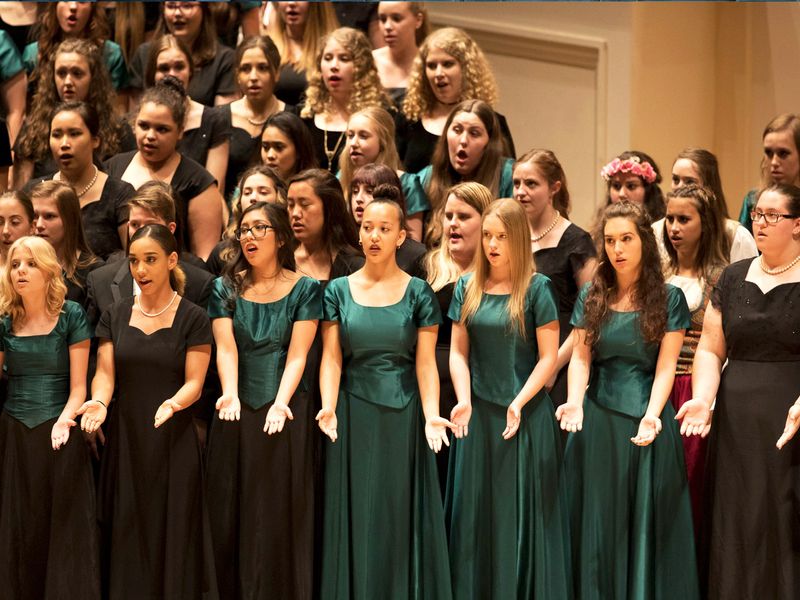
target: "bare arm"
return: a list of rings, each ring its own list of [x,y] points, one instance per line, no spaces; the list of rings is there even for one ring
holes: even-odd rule
[[[583,402],[590,375],[592,355],[591,347],[586,343],[586,330],[581,328],[574,328],[571,334],[574,340],[574,346],[568,369],[568,394],[566,403],[558,407],[556,411],[556,418],[560,421],[562,430],[573,432],[581,431],[583,419]]]
[[[292,334],[287,354],[286,363],[275,400],[267,415],[264,431],[270,434],[278,433],[282,431],[286,418],[294,419],[288,405],[300,382],[305,369],[307,356],[315,337],[318,324],[317,320],[295,321],[292,328]]]
[[[114,352],[113,343],[110,339],[101,339],[97,354],[97,362],[95,374],[91,384],[91,398],[80,407],[78,414],[82,414],[81,427],[84,431],[90,434],[96,432],[107,416],[107,408],[112,400],[115,378]]]
[[[206,169],[214,176],[218,183],[218,191],[223,197],[225,192],[224,188],[225,178],[228,165],[230,144],[229,139],[222,143],[209,149],[206,160]]]
[[[26,108],[27,77],[24,70],[2,84],[2,94],[6,101],[8,113],[6,119],[9,132],[11,147],[13,148],[15,142],[18,134],[21,128]]]
[[[34,169],[34,162],[29,160],[15,157],[12,172],[12,190],[21,190],[32,177]]]
[[[469,354],[470,350],[468,333],[466,327],[462,323],[455,321],[452,324],[451,343],[449,357],[449,368],[452,382],[458,403],[451,411],[450,419],[455,425],[454,431],[456,438],[462,438],[468,435],[468,426],[471,415],[471,375],[469,369]]]
[[[229,318],[215,318],[212,322],[212,329],[217,349],[217,366],[223,395],[217,401],[216,406],[221,420],[238,420],[240,416],[240,404],[238,396],[238,349],[235,342],[233,327],[233,320]]]
[[[337,437],[337,425],[336,410],[342,370],[342,355],[339,337],[339,322],[324,321],[322,325],[322,340],[323,346],[320,370],[320,387],[322,407],[316,418],[322,431],[335,443]]]
[[[564,341],[559,348],[555,373],[551,379],[548,387],[552,387],[559,372],[569,363],[574,345],[574,338],[571,331],[569,335]],[[581,289],[583,285],[591,281],[597,266],[597,259],[593,258],[589,258],[585,262],[582,268],[576,272],[574,277],[578,289]]]
[[[192,253],[206,261],[215,246],[219,241],[222,229],[224,200],[216,186],[212,185],[191,200],[188,209],[188,219],[190,246]]]
[[[70,428],[76,425],[75,419],[78,415],[78,411],[85,401],[86,397],[86,382],[88,367],[90,340],[87,339],[69,346],[70,382],[70,392],[66,403],[57,421],[52,428],[51,437],[53,449],[56,450],[63,446],[68,441]]]
[[[203,385],[210,360],[211,344],[204,344],[187,348],[185,362],[185,382],[181,387],[172,397],[165,400],[157,410],[154,421],[154,426],[158,427],[165,422],[177,411],[186,409],[199,399],[201,394]]]
[[[416,373],[420,393],[422,410],[426,420],[439,416],[439,380],[435,357],[435,348],[438,329],[438,325],[420,328],[418,332],[416,354]]]

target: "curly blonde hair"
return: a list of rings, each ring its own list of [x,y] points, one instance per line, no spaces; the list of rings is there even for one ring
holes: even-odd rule
[[[425,65],[432,49],[439,49],[455,58],[459,62],[462,72],[462,88],[458,101],[468,99],[481,100],[493,107],[498,103],[497,85],[489,63],[481,49],[471,37],[461,29],[453,27],[447,27],[435,31],[424,40],[414,61],[402,110],[409,120],[414,121],[431,112],[437,101],[427,76]]]
[[[41,270],[47,283],[45,304],[47,313],[52,317],[58,315],[62,308],[66,297],[67,288],[62,275],[62,269],[57,259],[55,251],[50,243],[43,239],[35,236],[25,236],[15,241],[9,250],[8,257],[3,268],[0,284],[0,314],[11,318],[12,323],[18,326],[25,322],[25,311],[22,299],[12,283],[11,276],[14,254],[21,249],[29,250],[37,269]]]
[[[330,108],[331,97],[323,82],[320,67],[325,48],[330,41],[337,41],[352,57],[354,66],[353,85],[347,108],[348,115],[371,106],[386,107],[391,106],[391,101],[381,84],[372,54],[372,48],[366,36],[358,30],[346,26],[335,30],[325,37],[316,58],[314,68],[309,75],[305,102],[300,116],[306,119],[325,112]]]

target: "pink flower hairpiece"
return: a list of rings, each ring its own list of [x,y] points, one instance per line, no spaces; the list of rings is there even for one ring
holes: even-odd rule
[[[655,171],[650,163],[646,161],[642,161],[638,156],[634,156],[628,159],[622,160],[615,158],[601,169],[601,175],[607,182],[615,175],[619,173],[630,173],[640,177],[648,183],[652,183],[656,181],[657,176]]]

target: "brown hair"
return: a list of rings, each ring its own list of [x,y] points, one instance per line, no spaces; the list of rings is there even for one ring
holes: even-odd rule
[[[158,56],[165,50],[170,49],[175,49],[182,53],[186,59],[190,80],[193,78],[195,66],[191,51],[183,40],[173,35],[168,33],[157,38],[151,42],[146,60],[145,71],[144,76],[145,86],[149,88],[155,85],[155,78],[157,67]]]
[[[561,186],[559,190],[553,197],[553,206],[566,220],[569,216],[570,208],[570,196],[567,185],[567,180],[562,166],[555,155],[551,150],[543,149],[532,149],[515,161],[512,169],[516,170],[517,166],[528,163],[533,163],[545,177],[549,186],[553,186],[556,182],[560,182]]]

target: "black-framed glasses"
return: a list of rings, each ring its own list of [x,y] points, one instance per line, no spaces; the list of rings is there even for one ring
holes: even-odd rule
[[[750,218],[754,224],[759,222],[763,218],[767,224],[774,225],[784,218],[788,219],[797,217],[796,215],[788,214],[774,213],[772,212],[766,213],[756,210],[752,210],[750,213]]]
[[[273,230],[275,229],[272,225],[258,223],[250,227],[241,227],[235,231],[235,236],[237,240],[241,240],[242,238],[246,237],[248,233],[252,235],[254,239],[260,239],[264,238],[269,230]]]

